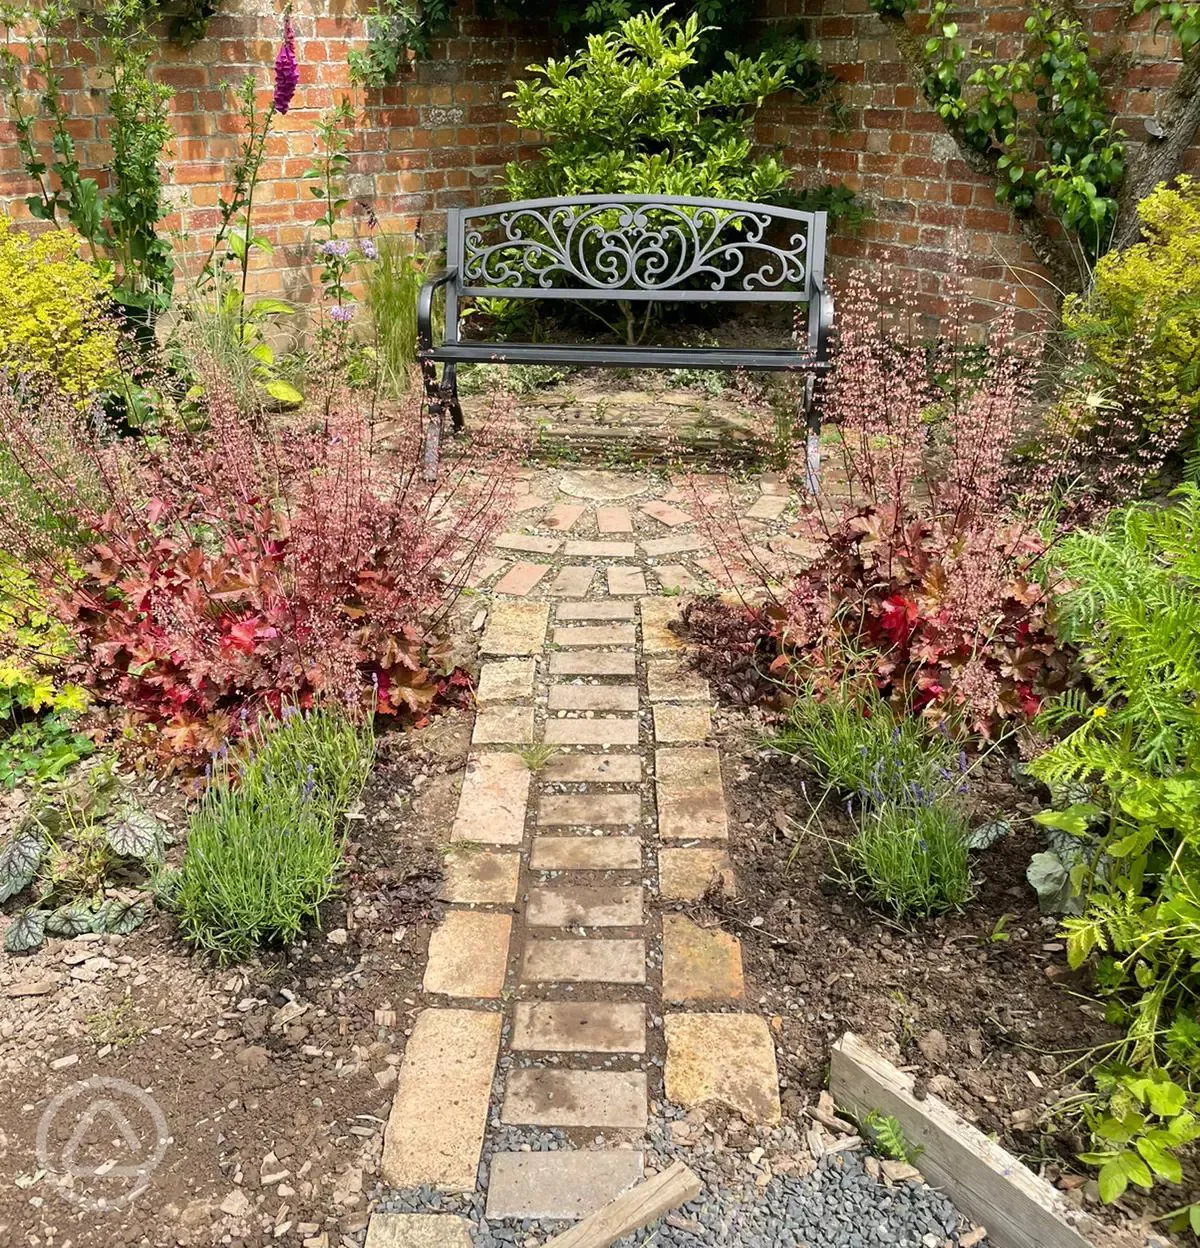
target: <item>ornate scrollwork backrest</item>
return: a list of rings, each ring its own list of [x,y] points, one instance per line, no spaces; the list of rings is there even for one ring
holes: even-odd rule
[[[723,298],[808,299],[811,287],[815,216],[769,205],[675,197],[583,196],[571,199],[530,201],[462,210],[452,246],[460,273],[460,293],[467,295],[498,294],[522,297],[618,298],[638,300],[701,300],[717,294]],[[817,265],[822,264],[823,236],[816,247]]]

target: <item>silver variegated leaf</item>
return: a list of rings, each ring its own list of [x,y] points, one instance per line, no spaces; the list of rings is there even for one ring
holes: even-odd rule
[[[147,918],[148,908],[145,903],[138,901],[128,901],[113,898],[107,901],[93,915],[93,930],[97,932],[126,935],[135,930]]]
[[[12,923],[5,932],[4,947],[9,953],[18,953],[31,951],[40,947],[45,940],[45,911],[25,910],[16,915]]]
[[[0,902],[6,901],[20,892],[32,882],[44,854],[44,843],[39,833],[34,830],[28,828],[17,831],[0,850]]]
[[[136,804],[130,802],[121,806],[106,826],[106,837],[114,852],[122,856],[141,860],[160,856],[163,842],[163,826],[157,818]]]
[[[48,933],[69,938],[92,931],[94,918],[90,909],[84,902],[76,901],[57,908],[46,917],[45,929]]]

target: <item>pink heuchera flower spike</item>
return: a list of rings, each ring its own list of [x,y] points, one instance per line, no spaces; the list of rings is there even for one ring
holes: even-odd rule
[[[286,114],[292,102],[298,83],[298,71],[295,47],[295,37],[289,11],[285,16],[284,23],[283,39],[277,54],[274,67],[275,83],[273,105],[276,111],[282,114]]]

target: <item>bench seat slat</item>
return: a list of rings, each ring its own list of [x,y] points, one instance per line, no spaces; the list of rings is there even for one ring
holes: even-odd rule
[[[610,367],[687,368],[732,370],[742,368],[757,371],[820,371],[825,365],[793,349],[672,348],[585,344],[451,343],[440,345],[422,353],[422,358],[444,363],[549,364]]]

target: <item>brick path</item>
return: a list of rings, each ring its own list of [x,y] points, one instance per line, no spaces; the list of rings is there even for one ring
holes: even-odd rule
[[[486,623],[472,748],[452,833],[443,896],[449,907],[430,942],[423,1008],[409,1037],[385,1139],[382,1169],[385,1186],[474,1192],[487,1130],[562,1127],[574,1148],[547,1152],[493,1152],[487,1186],[487,1219],[579,1218],[643,1177],[641,1139],[658,1098],[689,1106],[718,1100],[750,1122],[775,1123],[781,1111],[770,1028],[745,1004],[739,941],[727,932],[699,927],[670,906],[700,896],[717,873],[732,885],[721,761],[712,734],[707,683],[681,663],[682,644],[669,626],[683,602],[673,591],[701,587],[712,557],[679,496],[660,487],[624,501],[530,493],[476,574],[495,582]],[[453,1214],[375,1214],[367,1248],[467,1248],[470,1224]],[[745,512],[756,531],[782,519],[788,499],[753,488]],[[500,1059],[507,1072],[495,1101],[493,1079]],[[568,473],[548,479],[602,477]]]

